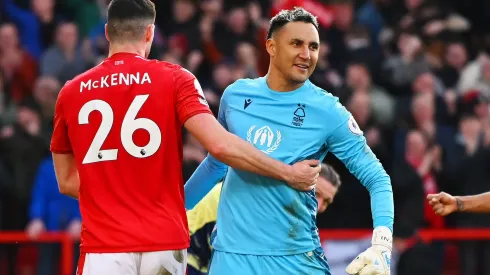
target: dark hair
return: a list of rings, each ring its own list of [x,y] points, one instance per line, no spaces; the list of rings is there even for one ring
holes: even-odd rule
[[[108,35],[111,40],[136,40],[141,38],[144,34],[145,28],[150,24],[154,23],[156,16],[155,5],[149,0],[113,0],[109,3],[108,10]]]
[[[299,22],[310,23],[314,25],[317,30],[319,30],[318,23],[316,17],[309,12],[304,9],[296,6],[293,10],[282,10],[270,20],[270,25],[267,34],[267,39],[271,38],[274,32],[278,31],[280,29],[288,23],[293,22]]]
[[[339,188],[341,184],[340,176],[338,174],[330,165],[323,163],[322,162],[321,167],[320,177],[324,178],[330,182],[333,186]]]

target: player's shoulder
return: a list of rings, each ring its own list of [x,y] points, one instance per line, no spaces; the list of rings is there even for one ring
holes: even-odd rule
[[[309,85],[311,85],[312,95],[309,100],[316,104],[323,112],[331,118],[338,116],[340,120],[344,117],[351,115],[347,110],[341,103],[338,97],[327,91],[317,86],[310,82]]]
[[[148,71],[155,71],[160,74],[161,74],[162,77],[169,77],[171,74],[172,78],[176,72],[177,73],[181,72],[186,75],[190,75],[190,76],[194,77],[193,74],[181,66],[170,62],[153,59],[148,59],[141,57],[137,57],[143,62],[138,65],[143,66]]]
[[[310,82],[309,83],[312,93],[312,97],[311,95],[312,100],[321,102],[323,104],[335,104],[339,102],[339,98],[335,96],[331,93],[321,88]]]
[[[309,83],[311,92],[310,100],[320,103],[323,106],[331,106],[335,105],[340,104],[339,98],[331,93],[322,88],[321,88],[310,82]]]
[[[226,88],[222,96],[224,97],[228,97],[243,93],[245,90],[245,92],[258,91],[262,84],[261,82],[262,78],[242,78],[244,79],[239,79],[235,81]]]

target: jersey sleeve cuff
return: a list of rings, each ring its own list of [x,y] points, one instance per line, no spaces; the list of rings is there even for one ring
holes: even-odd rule
[[[208,109],[209,110],[197,110],[189,113],[185,116],[184,117],[181,123],[183,126],[187,120],[196,115],[204,113],[210,114],[214,116],[212,112]]]
[[[73,153],[73,150],[69,149],[63,149],[55,148],[51,147],[50,150],[52,153],[61,154],[68,154]]]

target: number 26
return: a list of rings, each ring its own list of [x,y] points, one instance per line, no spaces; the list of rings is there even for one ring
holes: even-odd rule
[[[134,157],[139,158],[146,158],[156,153],[161,144],[161,132],[157,124],[153,121],[147,118],[140,118],[136,119],[137,114],[149,96],[150,95],[138,95],[134,99],[124,117],[121,127],[121,131],[120,135],[122,144],[125,150]],[[114,119],[114,114],[110,105],[106,102],[102,100],[91,100],[83,105],[79,113],[78,120],[80,124],[89,124],[88,117],[92,111],[99,111],[102,116],[101,124],[95,135],[93,140],[83,160],[83,164],[115,160],[117,159],[118,149],[110,149],[100,150],[112,127]],[[148,131],[150,138],[148,144],[141,147],[136,145],[133,140],[132,135],[138,129],[142,129]]]

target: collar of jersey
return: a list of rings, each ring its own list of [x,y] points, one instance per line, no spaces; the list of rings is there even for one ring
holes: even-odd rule
[[[266,74],[263,78],[262,76],[262,83],[267,91],[272,94],[276,95],[287,96],[292,96],[298,93],[300,93],[304,90],[308,90],[307,89],[310,83],[310,81],[308,80],[300,87],[294,90],[285,92],[281,92],[270,89],[267,83],[267,76]]]
[[[139,56],[139,55],[135,53],[123,52],[117,52],[119,53],[115,53],[109,57],[107,58],[110,59],[121,59],[135,57]]]

